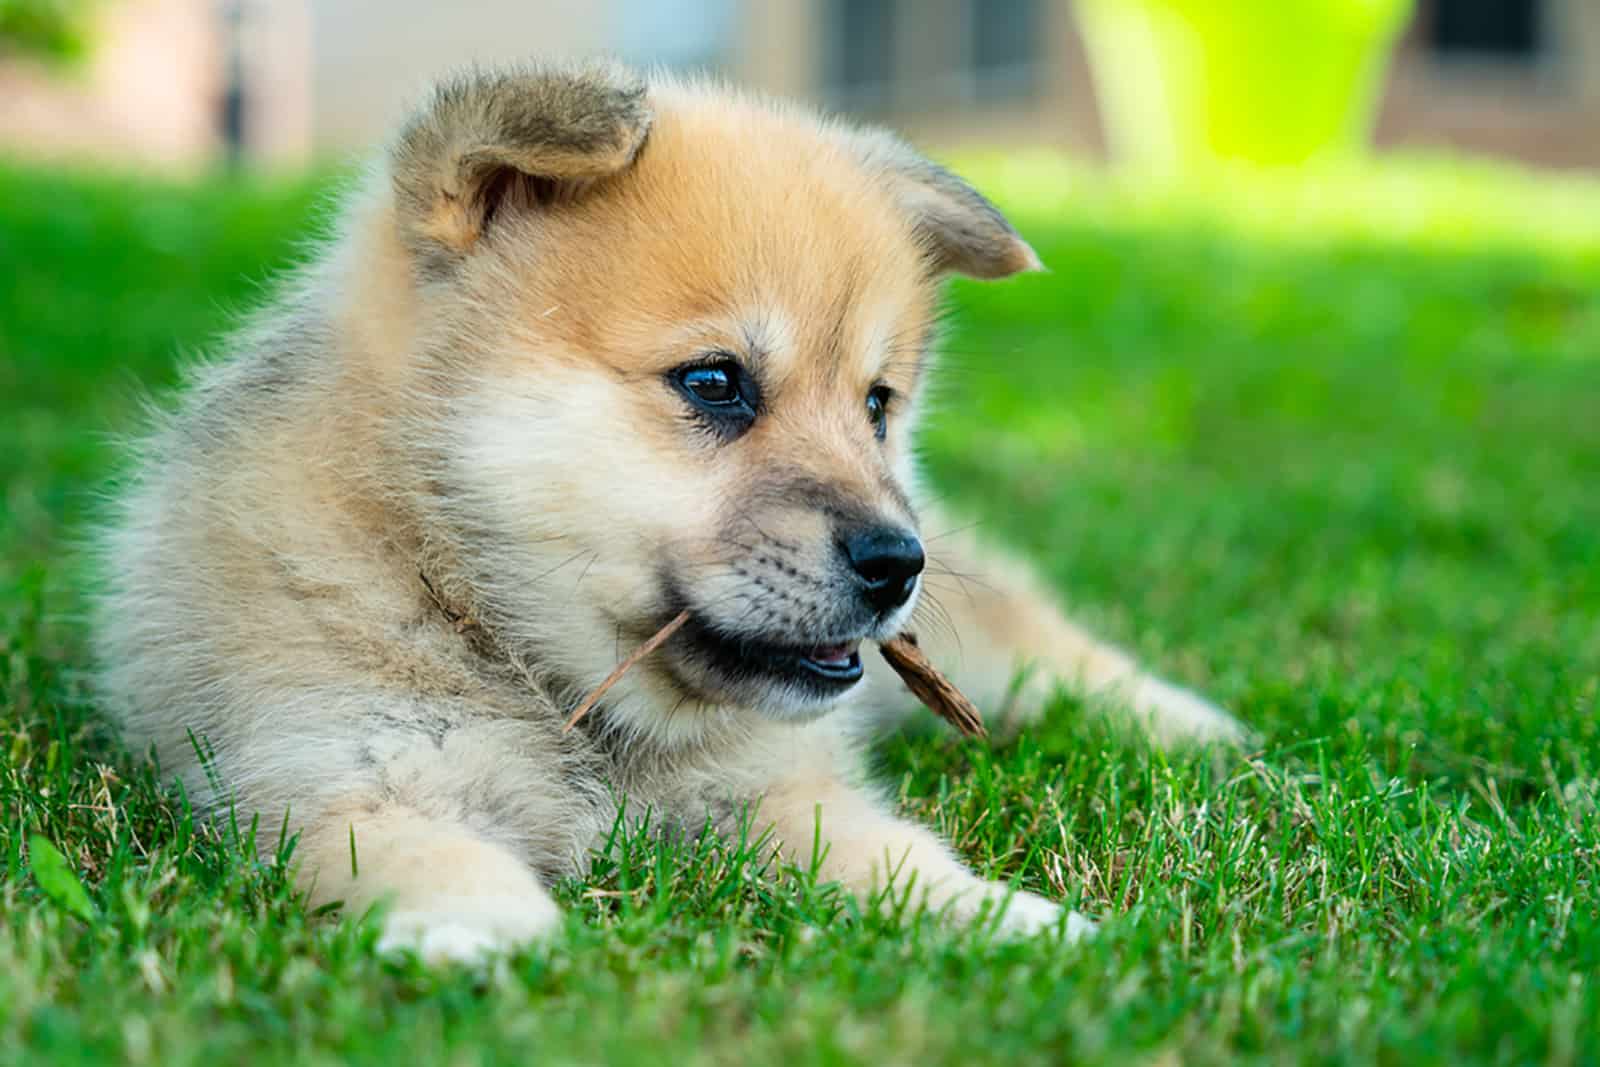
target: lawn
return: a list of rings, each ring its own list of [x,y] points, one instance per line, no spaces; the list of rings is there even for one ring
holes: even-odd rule
[[[183,357],[202,350],[316,228],[322,192],[314,182],[177,184],[0,167],[0,979],[0,1062],[294,1063],[973,1063],[1270,1061],[1600,1063],[1600,187],[1415,160],[1300,187],[1242,177],[1200,194],[1118,186],[1052,159],[979,162],[1053,271],[1000,285],[957,284],[938,421],[923,440],[936,483],[1061,584],[1084,619],[1235,710],[1263,739],[1250,754],[1163,754],[1108,730],[1062,696],[1039,727],[996,749],[937,733],[885,741],[878,762],[908,810],[939,825],[976,865],[1104,917],[1102,936],[1079,949],[951,934],[918,917],[858,908],[799,872],[767,872],[753,849],[616,841],[588,883],[560,887],[571,918],[563,935],[479,977],[381,960],[370,925],[307,914],[276,867],[248,859],[254,826],[200,826],[103,724],[83,692],[85,572],[74,547],[118,456],[110,434],[136,427],[142,389],[169,386]],[[26,844],[33,833],[55,842],[89,894],[82,900]]]

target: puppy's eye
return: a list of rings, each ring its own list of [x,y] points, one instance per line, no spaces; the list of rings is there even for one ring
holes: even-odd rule
[[[683,372],[680,379],[681,386],[697,400],[708,405],[719,406],[738,403],[741,399],[736,376],[726,365],[718,365],[695,367]]]
[[[887,430],[888,407],[894,392],[887,386],[878,384],[869,391],[866,401],[867,412],[876,437],[880,440],[885,439]]]
[[[731,358],[714,358],[708,362],[699,362],[680,367],[669,373],[669,380],[703,418],[722,436],[731,438],[743,433],[754,420],[759,404],[759,391],[754,380],[739,362]]]

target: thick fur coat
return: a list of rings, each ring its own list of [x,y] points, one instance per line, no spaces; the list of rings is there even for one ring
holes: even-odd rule
[[[1051,902],[978,879],[930,832],[899,817],[863,778],[862,738],[910,698],[859,643],[893,635],[912,621],[925,578],[912,433],[931,364],[938,287],[949,272],[994,279],[1039,266],[1032,250],[977,191],[892,138],[719,89],[590,64],[464,75],[439,87],[349,199],[327,246],[193,379],[179,407],[151,433],[102,543],[107,578],[96,627],[102,693],[127,733],[209,805],[230,804],[299,833],[296,863],[315,902],[388,903],[386,941],[437,958],[469,958],[533,938],[558,919],[548,886],[578,874],[625,804],[666,827],[727,829],[753,817],[790,859],[809,864],[820,826],[821,874],[865,894],[900,878],[957,922],[991,912],[1010,930],[1082,932],[1089,924]],[[1231,719],[1069,624],[1022,569],[966,544],[940,552],[939,566],[985,578],[946,602],[961,648],[927,626],[923,643],[978,702],[995,708],[1020,665],[1036,665],[1019,706],[1035,707],[1056,681],[1103,695],[1165,737],[1233,735]],[[629,650],[685,608],[692,623],[634,670],[576,730],[561,729],[570,709]]]

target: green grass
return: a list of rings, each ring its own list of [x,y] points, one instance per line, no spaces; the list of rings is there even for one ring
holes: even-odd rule
[[[308,916],[276,868],[249,860],[249,829],[206,829],[114,740],[82,693],[84,573],[71,546],[116,455],[106,433],[135,426],[139,383],[169,384],[176,358],[208,343],[314,224],[313,185],[171,185],[0,169],[0,1021],[0,1061],[201,1063],[850,1062],[1270,1061],[1600,1063],[1600,844],[1600,188],[1422,163],[1300,188],[1242,179],[1214,199],[1113,186],[1046,160],[983,167],[1054,271],[999,286],[958,285],[940,419],[924,439],[935,480],[1070,591],[1082,618],[1235,709],[1265,740],[1252,758],[1161,754],[1114,736],[1063,698],[1040,728],[995,751],[940,735],[886,741],[880,763],[909,811],[940,826],[976,865],[1105,916],[1103,935],[1081,949],[996,943],[850,903],[796,871],[752,879],[753,849],[619,841],[588,883],[560,888],[572,918],[564,935],[479,979],[379,960],[370,926]],[[29,870],[29,834],[55,842],[89,891],[88,911],[43,849]]]

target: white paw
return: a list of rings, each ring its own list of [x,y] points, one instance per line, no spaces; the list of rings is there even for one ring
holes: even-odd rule
[[[1097,929],[1093,920],[1037,895],[1020,890],[997,899],[998,906],[1003,907],[997,930],[1005,937],[1033,937],[1059,928],[1064,943],[1073,943],[1090,935]]]
[[[1129,695],[1130,702],[1158,740],[1169,743],[1186,740],[1227,742],[1238,744],[1248,739],[1248,732],[1233,716],[1192,691],[1147,675],[1139,679]]]
[[[428,964],[455,963],[478,965],[492,957],[514,951],[553,929],[560,921],[560,912],[548,897],[466,898],[441,900],[422,907],[396,908],[384,917],[384,929],[376,948],[383,954],[414,954]]]

